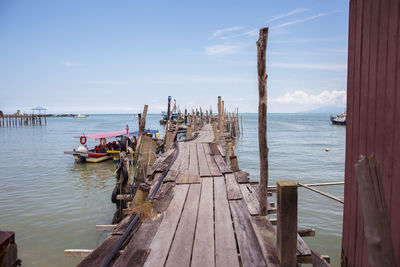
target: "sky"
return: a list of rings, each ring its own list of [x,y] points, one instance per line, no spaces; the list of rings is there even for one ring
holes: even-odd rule
[[[217,96],[222,96],[228,111],[238,107],[240,112],[257,112],[258,101],[257,68],[257,42],[260,27],[269,27],[267,50],[267,72],[268,112],[297,112],[333,106],[344,108],[346,99],[348,20],[348,0],[258,1],[162,1],[42,0],[0,0],[0,110],[10,113],[19,109],[26,112],[37,106],[47,107],[49,113],[136,113],[142,110],[144,104],[149,104],[149,113],[157,113],[166,109],[168,94],[174,98],[181,109],[197,107],[217,109]]]

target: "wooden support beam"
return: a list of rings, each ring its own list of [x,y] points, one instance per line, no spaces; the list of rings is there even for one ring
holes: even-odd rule
[[[302,237],[316,236],[315,235],[315,229],[298,229],[298,234]]]
[[[117,195],[116,198],[118,200],[132,200],[133,198],[133,196],[129,194],[120,194],[122,195]]]
[[[298,255],[297,258],[297,263],[300,264],[313,264],[313,266],[321,266],[319,265],[314,265],[312,258],[312,255]],[[321,256],[326,262],[330,263],[330,256],[326,255],[321,255]]]
[[[315,251],[312,248],[311,250],[311,254],[313,267],[329,267],[330,260],[329,256],[324,256],[319,254]]]
[[[88,256],[93,250],[94,249],[65,249],[64,252],[64,256],[69,257],[84,258]]]
[[[278,181],[277,186],[277,203],[278,207],[277,214],[277,239],[278,257],[280,261],[281,266],[296,266],[297,262],[296,254],[297,248],[297,204],[298,200],[297,189],[297,183],[293,181]]]
[[[81,258],[85,258],[94,250],[92,249],[65,249],[64,252],[64,256],[69,257]],[[119,250],[121,251],[117,252],[117,255],[121,255],[123,252],[123,250]]]
[[[116,227],[118,225],[96,225],[96,231],[113,231]]]
[[[259,208],[261,217],[267,215],[267,197],[268,175],[268,158],[267,135],[267,89],[266,82],[267,84],[266,63],[266,48],[268,36],[268,28],[261,28],[259,35],[259,39],[257,42],[257,58],[258,80],[259,101],[258,108],[258,133],[259,147],[260,169],[260,181]]]

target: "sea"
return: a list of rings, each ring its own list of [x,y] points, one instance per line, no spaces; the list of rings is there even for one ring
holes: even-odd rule
[[[66,117],[48,117],[46,126],[35,126],[12,128],[0,128],[0,146],[2,150],[0,161],[0,231],[15,231],[19,257],[24,266],[73,266],[79,263],[81,259],[64,257],[64,249],[94,249],[106,238],[107,233],[97,232],[95,226],[99,224],[111,224],[116,205],[111,203],[111,193],[115,184],[115,164],[111,161],[95,164],[75,164],[72,156],[63,153],[79,146],[79,135],[124,130],[127,124],[130,130],[136,130],[138,126],[138,119],[130,114],[97,114],[81,119]],[[330,125],[329,114],[275,114],[268,114],[269,178],[269,185],[275,185],[278,180],[290,180],[303,183],[344,182],[345,140],[345,126]],[[315,237],[303,237],[307,244],[321,254],[330,256],[332,266],[340,266],[343,204],[303,188],[298,188],[298,228],[315,228]],[[259,180],[259,164],[257,122],[257,113],[244,113],[239,115],[243,121],[243,134],[236,141],[236,152],[240,168],[249,173],[251,180]],[[164,128],[158,123],[161,118],[160,114],[148,114],[146,128],[160,130],[162,137]],[[343,199],[344,185],[318,187],[319,190]],[[88,146],[94,146],[99,141],[88,140]],[[275,195],[268,200],[275,201]]]

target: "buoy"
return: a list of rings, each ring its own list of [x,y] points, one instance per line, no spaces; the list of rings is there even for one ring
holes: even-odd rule
[[[328,148],[326,148],[325,151],[328,152],[331,150]]]

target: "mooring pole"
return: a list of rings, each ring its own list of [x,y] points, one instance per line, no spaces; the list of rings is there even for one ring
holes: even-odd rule
[[[171,96],[168,96],[168,103],[167,116],[167,120],[171,119],[170,118],[170,110],[171,100]]]
[[[267,215],[267,197],[268,175],[268,157],[267,134],[267,88],[266,84],[267,80],[266,65],[266,48],[268,36],[268,28],[261,28],[259,34],[259,39],[257,42],[257,58],[258,80],[259,101],[258,110],[258,130],[259,148],[260,170],[260,191],[259,198],[260,215],[263,216]]]

